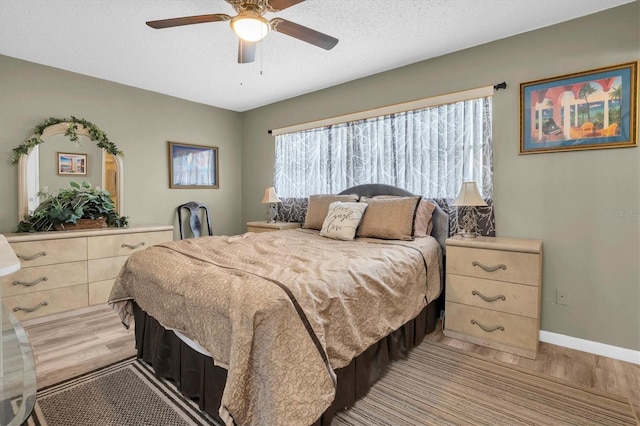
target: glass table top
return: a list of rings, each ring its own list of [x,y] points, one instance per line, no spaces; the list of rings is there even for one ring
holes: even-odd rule
[[[0,426],[21,425],[30,415],[36,401],[36,373],[34,359],[28,336],[19,322],[15,317],[4,305],[0,305],[0,309],[2,325],[2,335],[0,341]]]

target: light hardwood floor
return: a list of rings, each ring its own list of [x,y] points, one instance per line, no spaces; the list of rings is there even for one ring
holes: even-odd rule
[[[60,318],[42,323],[25,323],[25,329],[29,335],[33,349],[36,363],[38,389],[135,355],[133,326],[130,331],[124,328],[115,312],[107,306],[86,310],[78,315]],[[640,419],[640,366],[541,342],[537,359],[533,360],[443,336],[440,326],[425,339],[476,353],[490,359],[515,365],[519,367],[602,391],[627,397],[631,400]]]

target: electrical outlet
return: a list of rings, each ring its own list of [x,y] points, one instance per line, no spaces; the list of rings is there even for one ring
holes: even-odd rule
[[[568,291],[566,290],[557,289],[556,292],[556,303],[559,305],[568,305]]]

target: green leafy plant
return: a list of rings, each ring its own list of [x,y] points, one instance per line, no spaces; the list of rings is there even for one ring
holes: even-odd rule
[[[33,130],[33,136],[25,141],[17,147],[13,149],[12,156],[12,164],[18,163],[19,159],[22,155],[28,155],[32,148],[40,144],[44,143],[42,136],[45,129],[50,126],[61,123],[70,123],[64,133],[72,142],[79,143],[79,136],[77,135],[78,125],[85,127],[88,131],[90,139],[96,142],[98,147],[113,155],[123,155],[123,152],[118,149],[116,145],[107,138],[107,134],[101,130],[94,124],[84,119],[72,116],[69,118],[49,118],[38,124]]]
[[[105,218],[108,227],[124,227],[128,225],[128,218],[117,214],[113,200],[109,192],[97,188],[93,188],[89,182],[84,181],[80,184],[74,181],[70,183],[71,188],[59,189],[57,196],[42,191],[38,194],[41,198],[41,202],[31,215],[25,216],[24,220],[19,223],[17,232],[33,232],[54,230],[58,223],[64,229],[64,224],[76,224],[78,219],[94,219]]]

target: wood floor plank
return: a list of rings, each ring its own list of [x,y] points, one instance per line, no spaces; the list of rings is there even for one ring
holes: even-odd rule
[[[135,355],[134,328],[124,329],[116,312],[105,306],[82,312],[78,315],[64,315],[47,322],[38,322],[26,325],[25,329],[29,335],[36,362],[38,388],[53,384],[102,367]],[[620,361],[545,343],[540,344],[539,356],[533,360],[497,350],[450,338],[443,335],[440,323],[435,331],[426,336],[425,339],[474,353],[487,359],[499,361],[581,385],[629,398],[636,409],[637,414],[640,419],[640,365]]]

